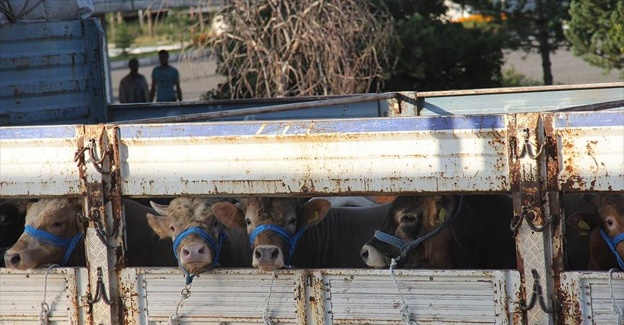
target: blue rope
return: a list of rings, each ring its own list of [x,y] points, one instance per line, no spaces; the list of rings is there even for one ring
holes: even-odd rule
[[[54,246],[62,248],[66,251],[60,263],[61,266],[65,266],[69,259],[78,242],[83,238],[83,234],[80,232],[70,239],[64,239],[57,236],[53,234],[40,229],[35,228],[29,225],[25,225],[24,233],[28,234],[36,239],[41,242]]]
[[[215,252],[215,256],[211,264],[211,268],[218,266],[219,256],[220,258],[220,252],[226,235],[223,231],[219,235],[219,241],[217,244],[206,231],[199,227],[195,226],[187,229],[179,234],[175,239],[173,243],[173,248],[175,256],[179,263],[179,258],[178,249],[181,241],[193,233],[199,235]],[[191,274],[186,268],[179,264],[180,268],[182,268],[186,275],[186,283],[187,285],[191,284],[193,279],[197,274]]]
[[[291,236],[284,228],[277,225],[271,224],[263,224],[255,228],[250,235],[250,245],[253,250],[253,244],[257,236],[261,233],[265,231],[270,231],[274,232],[283,238],[290,246],[289,254],[288,259],[286,264],[290,264],[296,245],[298,241],[308,227],[302,227],[295,235]]]
[[[599,229],[599,231],[603,239],[607,244],[616,257],[619,265],[622,270],[624,270],[624,262],[622,258],[616,250],[616,246],[621,242],[624,241],[624,233],[621,233],[611,238],[609,238],[607,234],[601,229]]]

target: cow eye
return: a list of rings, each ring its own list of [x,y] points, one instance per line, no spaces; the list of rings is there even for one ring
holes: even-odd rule
[[[416,216],[412,215],[406,215],[402,217],[401,220],[404,223],[413,223],[417,221],[417,220]]]
[[[8,223],[8,219],[7,217],[3,215],[4,216],[0,216],[0,224]]]
[[[249,226],[251,225],[251,220],[248,218],[246,218],[245,221],[246,225]]]
[[[57,228],[62,226],[63,225],[62,223],[57,221],[58,222],[53,222],[52,227]]]
[[[288,224],[291,225],[295,224],[296,223],[296,219],[293,218],[293,219],[288,220]]]

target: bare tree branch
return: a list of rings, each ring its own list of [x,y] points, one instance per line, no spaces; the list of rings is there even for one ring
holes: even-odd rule
[[[220,13],[225,19],[227,31],[213,34],[206,43],[219,57],[218,73],[226,76],[227,80],[219,90],[231,98],[252,97],[273,97],[359,93],[379,90],[385,70],[392,67],[394,55],[398,50],[399,43],[390,16],[385,8],[374,8],[368,0],[344,0],[338,1],[304,0],[293,1],[283,0],[232,0]]]

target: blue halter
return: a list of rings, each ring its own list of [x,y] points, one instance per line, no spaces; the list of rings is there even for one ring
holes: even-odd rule
[[[436,235],[440,231],[445,228],[449,223],[450,225],[459,213],[463,204],[463,196],[460,196],[460,198],[456,208],[453,214],[440,225],[433,230],[422,236],[410,242],[406,242],[400,238],[393,235],[382,232],[383,231],[376,230],[374,234],[374,238],[383,242],[391,245],[400,249],[400,256],[396,260],[397,262],[403,260],[404,258],[411,249],[419,246],[423,242],[429,238]]]
[[[63,248],[66,251],[60,263],[60,266],[65,266],[69,259],[78,242],[83,238],[83,234],[80,232],[70,239],[64,239],[43,230],[35,228],[27,224],[24,229],[24,233],[28,234],[33,237],[37,240],[44,243],[54,246]]]
[[[616,250],[616,247],[619,243],[624,241],[624,233],[621,233],[611,238],[609,238],[607,234],[601,229],[600,228],[600,233],[602,237],[616,257],[620,268],[624,270],[624,262],[622,258]]]
[[[181,241],[191,234],[194,233],[200,236],[215,252],[215,256],[212,263],[211,262],[211,267],[215,267],[218,266],[220,251],[223,245],[224,237],[225,239],[226,235],[223,231],[219,235],[219,240],[218,244],[201,228],[196,226],[187,229],[179,234],[175,239],[173,243],[173,248],[176,259],[179,261],[178,250]],[[195,274],[191,275],[187,269],[180,265],[180,266],[184,271],[186,275],[186,283],[187,285],[191,284],[193,279],[197,275]]]
[[[289,265],[295,249],[298,240],[303,234],[308,227],[302,227],[295,235],[291,236],[284,228],[277,225],[271,224],[262,224],[255,228],[250,235],[250,245],[253,250],[253,244],[257,236],[261,233],[265,231],[271,231],[276,233],[284,239],[290,246],[288,260],[286,264]]]

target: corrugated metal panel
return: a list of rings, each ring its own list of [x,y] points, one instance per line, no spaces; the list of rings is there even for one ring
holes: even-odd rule
[[[615,111],[613,112],[588,112],[561,114],[555,114],[555,132],[560,150],[559,155],[560,170],[559,177],[560,189],[566,191],[624,191],[624,111]]]
[[[243,194],[269,194],[276,195],[340,193],[380,193],[434,191],[509,191],[506,137],[504,116],[488,116],[385,118],[304,121],[246,122],[146,125],[120,125],[121,149],[122,194],[140,196],[195,194],[238,195]]]
[[[71,194],[76,195],[81,194],[79,172],[74,156],[77,149],[76,138],[76,126],[70,126],[10,127],[0,128],[0,193],[4,196],[42,196]]]
[[[617,314],[614,312],[613,307],[624,310],[624,273],[620,272],[613,273],[612,286],[609,286],[609,274],[606,272],[567,272],[563,274],[564,281],[562,282],[563,290],[569,293],[572,301],[578,299],[578,306],[579,310],[575,308],[569,310],[574,313],[563,313],[567,317],[566,324],[605,325],[609,325],[618,324]],[[611,293],[613,293],[613,302],[611,299]],[[619,321],[624,322],[624,318]]]
[[[183,324],[196,324],[215,323],[238,324],[261,323],[271,287],[271,273],[265,273],[250,269],[221,269],[204,273],[193,280],[190,297],[182,302],[177,315]],[[122,270],[122,286],[129,288],[134,287],[138,295],[134,297],[132,308],[140,312],[134,314],[139,319],[129,319],[127,323],[150,324],[159,322],[166,323],[175,312],[180,298],[180,293],[185,285],[184,275],[179,269],[129,269]],[[282,324],[304,324],[297,321],[296,283],[298,278],[297,271],[280,271],[273,282],[269,305],[268,315],[272,321]]]
[[[322,279],[326,288],[326,306],[332,324],[395,324],[402,323],[401,310],[403,306],[402,295],[408,307],[410,320],[427,324],[509,324],[514,322],[512,313],[521,314],[520,310],[511,310],[515,304],[521,283],[519,271],[441,271],[419,270],[394,270],[399,290],[387,270],[346,270],[340,272],[328,271]],[[514,293],[508,297],[508,292]]]
[[[401,298],[387,270],[354,270],[280,270],[273,284],[268,314],[274,322],[290,324],[401,324]],[[467,271],[395,270],[396,279],[409,307],[410,319],[427,324],[520,324],[521,312],[515,304],[519,299],[521,282],[519,271]],[[182,303],[177,315],[183,324],[196,324],[210,322],[223,322],[229,324],[244,324],[261,322],[271,284],[271,274],[251,269],[217,269],[202,274],[192,282],[191,296]],[[124,269],[122,273],[123,285],[137,288],[139,295],[134,297],[133,309],[146,312],[134,313],[140,319],[130,319],[129,323],[147,324],[167,321],[174,313],[180,298],[180,292],[184,287],[184,277],[181,271],[176,269]],[[324,289],[312,292],[310,276],[322,279]],[[310,315],[305,322],[296,318],[297,314],[302,315],[313,310],[324,315]],[[297,303],[301,298],[298,287],[308,292],[304,304]],[[310,304],[324,304],[325,309],[311,308]]]
[[[624,99],[624,82],[616,83],[571,85],[530,87],[500,88],[476,90],[421,92],[417,94],[418,102],[418,107],[422,116],[459,114],[494,114],[532,112],[543,112],[557,109]]]
[[[47,124],[85,123],[101,122],[106,120],[106,100],[104,86],[104,68],[103,35],[96,19],[78,21],[40,22],[5,24],[0,26],[0,125],[24,125]]]
[[[48,320],[54,324],[83,324],[85,320],[85,314],[83,308],[79,306],[80,296],[86,295],[86,288],[84,284],[87,278],[86,269],[70,268],[57,268],[51,269],[45,281],[45,270],[16,271],[0,268],[0,324],[40,324],[41,304],[44,298],[44,284],[46,291],[45,301],[49,307],[49,315]]]

